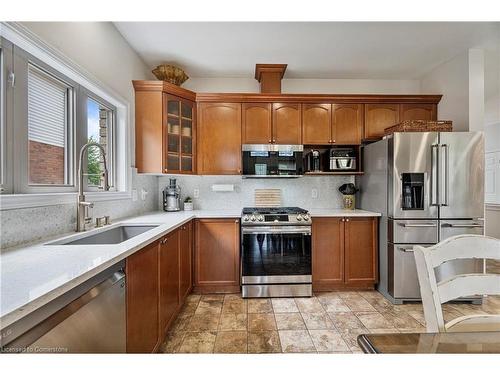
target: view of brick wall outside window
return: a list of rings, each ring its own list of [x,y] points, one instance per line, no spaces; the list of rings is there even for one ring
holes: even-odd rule
[[[30,140],[29,143],[29,168],[30,184],[64,184],[64,148],[57,146]]]

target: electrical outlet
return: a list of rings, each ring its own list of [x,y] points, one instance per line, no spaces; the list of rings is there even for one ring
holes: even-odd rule
[[[138,197],[137,191],[138,190],[134,189],[132,191],[132,201],[135,201],[133,202],[137,201]]]
[[[313,188],[311,191],[311,195],[312,199],[317,199],[318,197],[318,190],[317,188]]]
[[[193,195],[195,199],[199,198],[199,189],[197,188],[196,187],[193,191]]]
[[[144,189],[141,189],[141,200],[144,201],[145,201],[148,193],[148,191]]]

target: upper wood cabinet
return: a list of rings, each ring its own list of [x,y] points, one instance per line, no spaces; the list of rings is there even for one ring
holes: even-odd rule
[[[301,109],[302,105],[297,103],[273,103],[272,108],[272,142],[278,144],[302,144],[302,134]]]
[[[127,288],[126,291],[126,310],[127,322],[126,347],[128,353],[150,353],[156,350],[159,340],[158,298],[159,292],[158,263],[158,249],[159,243],[156,241],[128,257],[126,261]]]
[[[270,103],[244,103],[242,106],[242,143],[247,144],[259,144],[272,143],[272,107]]]
[[[196,130],[195,93],[164,82],[148,81],[133,81],[135,92],[135,142],[136,164],[139,173],[182,173],[191,174],[195,172],[195,146]]]
[[[164,116],[166,123],[164,130],[164,143],[166,146],[166,153],[164,163],[164,171],[168,173],[193,173],[194,169],[194,153],[195,145],[194,141],[195,127],[195,103],[172,95],[164,94],[164,106],[165,112]]]
[[[312,270],[313,284],[317,290],[323,286],[331,286],[335,284],[342,284],[344,280],[344,221],[339,217],[337,218],[313,218],[312,227]]]
[[[383,137],[385,128],[392,126],[399,123],[399,118],[400,104],[365,104],[364,139],[371,140],[379,139]]]
[[[302,104],[302,124],[303,144],[332,144],[331,131],[331,112],[332,104]]]
[[[192,271],[193,264],[192,260],[193,256],[193,226],[192,221],[180,227],[180,237],[179,260],[179,297],[182,302],[190,292],[193,284]]]
[[[179,291],[179,230],[175,230],[164,237],[160,240],[159,253],[159,303],[158,307],[159,311],[159,331],[160,339],[164,337],[168,326],[172,320],[180,304]]]
[[[301,104],[293,103],[242,103],[242,143],[247,144],[302,144],[301,123]]]
[[[332,109],[332,143],[343,145],[357,145],[361,144],[363,128],[363,104],[333,104]]]
[[[413,120],[420,120],[437,121],[437,104],[430,104],[420,103],[416,104],[410,103],[412,104],[400,104],[400,121]]]
[[[242,131],[241,122],[242,120],[240,103],[200,103],[198,107],[198,140],[197,144],[198,162],[198,173],[207,175],[218,174],[241,174],[241,149],[242,139],[241,135]]]
[[[195,287],[197,291],[204,292],[234,292],[239,291],[240,279],[240,230],[239,219],[201,219],[196,220],[195,233]]]
[[[344,223],[345,227],[344,234],[345,238],[344,242],[345,250],[345,281],[347,285],[371,284],[377,282],[377,218],[365,218],[359,217],[357,218],[346,218]]]

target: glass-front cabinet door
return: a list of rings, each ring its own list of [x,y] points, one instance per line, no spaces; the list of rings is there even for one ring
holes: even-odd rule
[[[194,123],[194,103],[171,95],[165,94],[164,98],[166,111],[165,116],[166,120],[165,139],[166,150],[165,155],[165,172],[172,173],[193,173],[194,169],[193,167]]]
[[[194,107],[194,103],[184,100],[181,103],[181,163],[180,168],[181,172],[186,172],[188,173],[193,171],[193,127]]]

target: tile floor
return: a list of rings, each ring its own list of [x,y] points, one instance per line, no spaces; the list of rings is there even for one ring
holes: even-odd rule
[[[242,299],[240,295],[231,294],[205,295],[190,295],[181,312],[172,326],[162,347],[163,353],[360,353],[356,340],[360,333],[425,332],[425,321],[421,304],[393,305],[376,291],[338,292],[317,293],[311,298]],[[443,308],[446,321],[462,315],[473,313],[500,313],[500,297],[488,297],[481,306],[466,304],[446,304]]]

